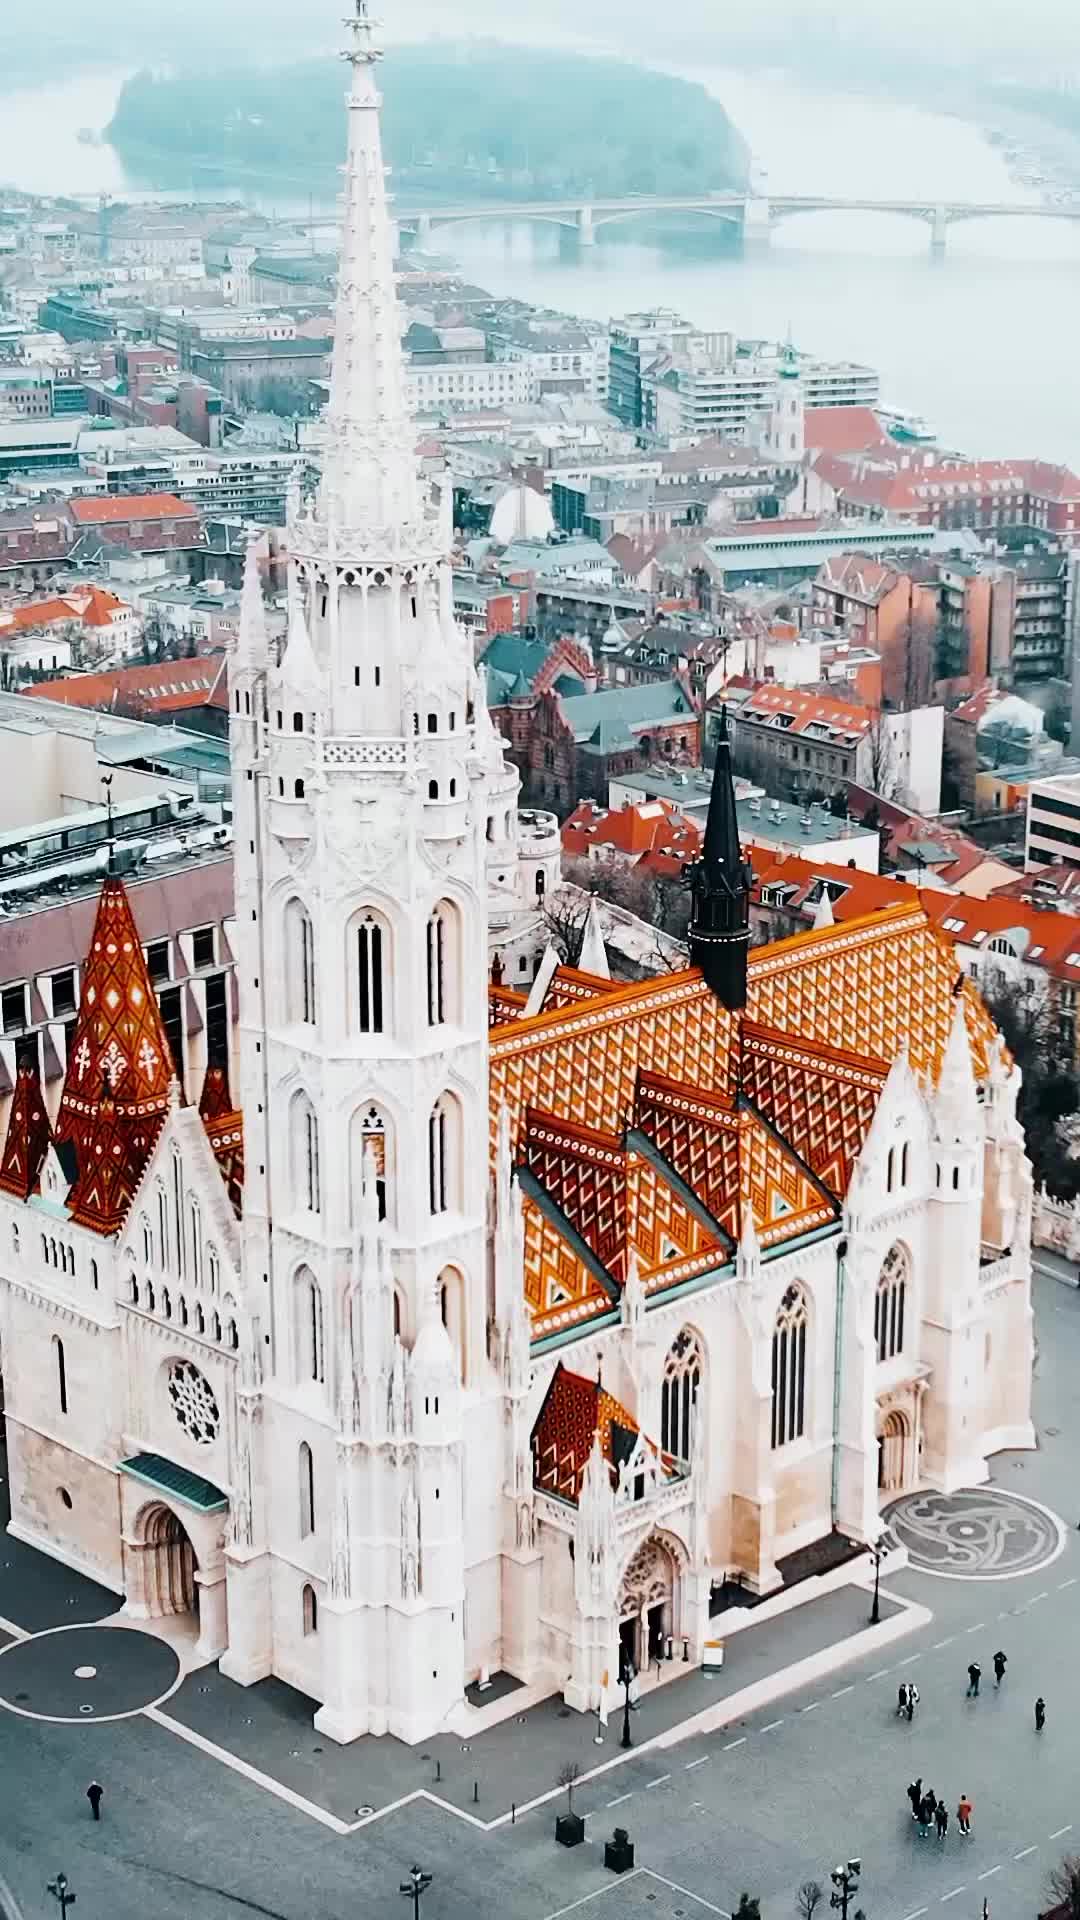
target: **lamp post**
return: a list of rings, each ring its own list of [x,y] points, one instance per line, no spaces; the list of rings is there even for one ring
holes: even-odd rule
[[[66,1920],[67,1909],[76,1902],[77,1895],[69,1889],[69,1884],[66,1874],[59,1872],[53,1882],[47,1883],[47,1890],[57,1901],[61,1912],[62,1920]]]
[[[411,1899],[413,1903],[414,1920],[419,1920],[421,1896],[431,1884],[432,1878],[431,1874],[422,1871],[417,1864],[409,1868],[409,1878],[398,1886],[400,1894]]]
[[[622,1668],[620,1675],[620,1683],[624,1689],[624,1709],[623,1722],[620,1746],[625,1749],[630,1748],[633,1744],[630,1731],[630,1690],[633,1679],[633,1670],[628,1664]]]
[[[850,1860],[845,1865],[834,1867],[830,1876],[833,1886],[833,1890],[830,1896],[830,1907],[840,1911],[841,1920],[848,1920],[848,1907],[857,1892],[861,1870],[861,1859],[855,1858]]]
[[[886,1553],[886,1549],[880,1541],[870,1546],[869,1550],[874,1566],[875,1574],[870,1625],[877,1625],[880,1621],[880,1567]]]

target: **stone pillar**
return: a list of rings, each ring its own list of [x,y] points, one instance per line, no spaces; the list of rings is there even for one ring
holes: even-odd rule
[[[744,200],[742,210],[741,234],[743,245],[756,247],[767,246],[771,243],[772,216],[770,203],[767,197],[750,195]]]
[[[373,1727],[369,1709],[367,1664],[365,1658],[363,1611],[347,1601],[343,1602],[328,1596],[320,1607],[319,1630],[322,1642],[323,1702],[314,1716],[314,1728],[320,1733],[339,1744],[347,1744],[368,1732],[385,1732],[385,1724]]]
[[[578,210],[577,221],[577,226],[580,245],[584,247],[592,247],[595,243],[595,235],[593,221],[593,211],[591,206],[584,206]]]
[[[226,1553],[224,1565],[228,1627],[227,1648],[219,1662],[221,1673],[241,1686],[248,1686],[269,1676],[272,1670],[273,1644],[270,1599],[270,1559],[266,1553],[244,1555],[231,1551]]]
[[[426,248],[430,241],[432,228],[431,218],[429,214],[423,213],[418,216],[416,227],[416,246],[421,249]]]
[[[880,1263],[875,1243],[859,1247],[854,1233],[849,1239],[847,1252],[837,1262],[837,1311],[840,1317],[832,1361],[833,1390],[839,1393],[835,1439],[836,1443],[834,1528],[858,1541],[874,1541],[880,1529],[877,1482],[876,1353],[872,1338],[874,1292]]]
[[[226,1569],[222,1562],[215,1567],[205,1571],[197,1567],[195,1576],[199,1625],[198,1654],[208,1661],[218,1659],[228,1648],[228,1623]]]
[[[931,250],[934,255],[939,257],[945,253],[947,242],[948,219],[945,206],[939,206],[934,209],[931,226]]]
[[[122,1541],[125,1611],[131,1619],[148,1619],[153,1617],[152,1598],[153,1553],[157,1550],[144,1543],[125,1536]]]

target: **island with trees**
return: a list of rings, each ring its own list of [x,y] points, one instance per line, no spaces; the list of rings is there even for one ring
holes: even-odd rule
[[[390,49],[380,69],[385,150],[398,195],[436,205],[440,198],[531,199],[569,195],[697,194],[746,186],[750,164],[749,148],[721,105],[703,86],[620,61],[483,42],[437,42]],[[341,62],[328,58],[282,67],[136,73],[126,82],[106,135],[132,177],[168,162],[179,176],[197,167],[229,176],[301,181],[314,187],[345,160]]]

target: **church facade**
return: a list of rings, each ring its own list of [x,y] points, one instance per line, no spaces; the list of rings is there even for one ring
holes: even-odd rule
[[[721,741],[686,972],[614,985],[595,937],[574,970],[549,959],[527,995],[489,966],[489,909],[514,891],[517,789],[452,610],[447,505],[420,486],[404,397],[370,25],[362,0],[353,29],[345,226],[325,471],[317,498],[290,506],[291,617],[280,659],[267,644],[253,550],[230,673],[240,1023],[237,1061],[211,1061],[199,1109],[183,1103],[122,880],[104,881],[60,1106],[50,1113],[32,1066],[20,1071],[0,1163],[0,1322],[13,1533],[115,1588],[133,1620],[194,1613],[202,1655],[244,1686],[273,1674],[312,1697],[317,1727],[336,1741],[389,1732],[411,1743],[470,1721],[465,1686],[497,1668],[594,1711],[604,1682],[671,1641],[700,1659],[714,1587],[735,1575],[762,1593],[782,1584],[786,1557],[832,1533],[872,1542],[883,1503],[907,1486],[977,1484],[995,1449],[1031,1445],[1030,1173],[1016,1116],[1017,1077],[978,998],[917,903],[747,953],[748,874],[737,840],[728,742]]]

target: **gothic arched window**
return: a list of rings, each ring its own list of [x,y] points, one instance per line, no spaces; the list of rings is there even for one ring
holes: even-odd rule
[[[201,1287],[202,1269],[202,1242],[201,1213],[198,1201],[194,1196],[190,1196],[188,1204],[189,1222],[189,1269],[192,1283],[195,1288]]]
[[[432,1026],[442,1025],[446,1017],[446,925],[441,908],[437,907],[430,917],[427,928],[427,987],[428,1023]]]
[[[317,1598],[314,1588],[309,1584],[305,1584],[302,1593],[302,1617],[303,1635],[310,1636],[317,1632],[318,1622],[318,1609]]]
[[[683,1328],[676,1339],[666,1357],[661,1400],[661,1449],[683,1461],[690,1458],[695,1417],[703,1369],[703,1358],[698,1337],[690,1328]]]
[[[433,1026],[456,1021],[459,1016],[457,1003],[460,974],[460,919],[456,908],[450,901],[442,900],[437,903],[429,919],[427,931],[427,991],[429,1024]]]
[[[315,1215],[320,1212],[320,1157],[318,1119],[307,1095],[299,1091],[293,1098],[290,1108],[292,1165],[292,1185],[295,1206]]]
[[[464,1283],[460,1271],[454,1267],[447,1267],[439,1274],[438,1293],[441,1319],[459,1362],[463,1384],[466,1376],[466,1352],[464,1306]],[[400,1328],[395,1324],[395,1333]],[[395,1296],[395,1308],[398,1303]]]
[[[299,1454],[300,1536],[305,1538],[314,1532],[315,1522],[315,1503],[313,1458],[311,1449],[307,1442],[301,1442]]]
[[[350,1194],[353,1224],[358,1226],[360,1219],[360,1204],[369,1153],[374,1162],[379,1219],[393,1219],[393,1142],[392,1129],[384,1112],[373,1103],[354,1112],[350,1129]]]
[[[385,985],[388,956],[388,941],[384,925],[372,912],[364,912],[357,925],[357,1027],[362,1034],[381,1034],[385,1029]]]
[[[904,1325],[909,1261],[906,1249],[897,1242],[889,1251],[883,1263],[876,1289],[874,1327],[877,1358],[879,1362],[890,1359],[902,1351],[904,1343]]]
[[[316,984],[313,930],[309,915],[300,901],[294,898],[288,902],[285,911],[286,962],[285,967],[288,1021],[293,1024],[313,1025],[316,1019]]]
[[[775,1450],[802,1436],[805,1429],[806,1340],[808,1319],[806,1298],[800,1287],[792,1286],[785,1293],[775,1322],[772,1345],[772,1414],[771,1445]]]
[[[301,1267],[296,1273],[294,1285],[295,1328],[298,1383],[302,1384],[312,1381],[321,1383],[324,1378],[324,1349],[322,1301],[320,1289],[314,1275],[308,1267]]]
[[[429,1116],[428,1133],[429,1165],[429,1205],[432,1215],[452,1210],[457,1206],[457,1181],[459,1130],[459,1107],[453,1096],[445,1093],[436,1103]]]

